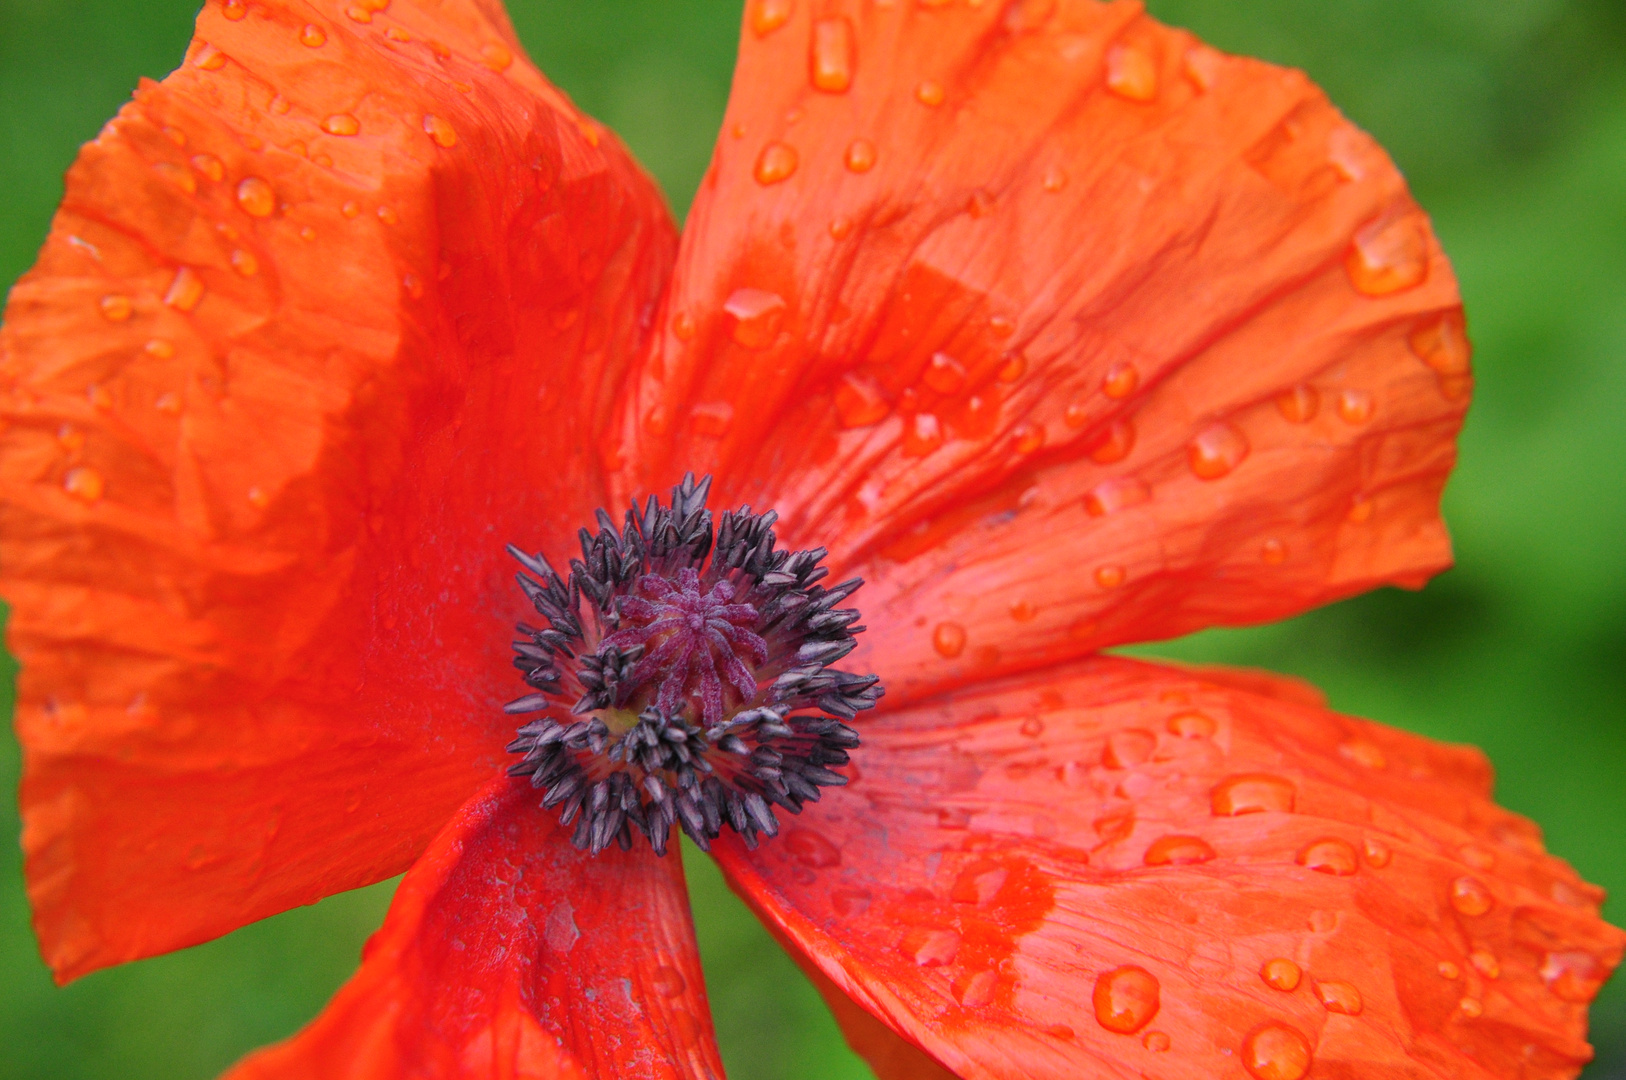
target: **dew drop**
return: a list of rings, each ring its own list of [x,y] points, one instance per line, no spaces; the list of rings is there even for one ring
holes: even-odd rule
[[[750,24],[754,33],[759,37],[763,37],[785,25],[794,13],[794,0],[754,0],[750,16]]]
[[[341,207],[341,214],[348,219],[352,219],[356,217],[360,214],[361,210],[360,204],[354,200],[347,200]]]
[[[320,124],[321,129],[329,134],[344,137],[353,136],[359,133],[360,127],[359,120],[353,115],[345,113],[331,115],[322,120]]]
[[[164,304],[183,312],[191,312],[197,307],[204,295],[204,285],[200,276],[189,267],[181,267],[177,271],[164,297]]]
[[[997,986],[997,977],[992,971],[981,971],[972,975],[967,979],[955,983],[953,989],[956,999],[963,1008],[980,1008],[992,1002]]]
[[[855,63],[855,50],[853,25],[845,16],[831,16],[814,20],[810,45],[810,81],[815,89],[828,93],[844,93],[851,87]]]
[[[1471,1019],[1481,1016],[1483,1012],[1483,1004],[1477,999],[1470,997],[1464,997],[1458,1002],[1458,1007],[1463,1015]]]
[[[1109,564],[1097,568],[1094,573],[1094,579],[1100,588],[1109,590],[1116,588],[1122,584],[1125,578],[1125,568],[1119,565]]]
[[[1426,279],[1429,267],[1429,246],[1425,229],[1419,214],[1407,214],[1398,218],[1377,220],[1358,230],[1344,262],[1350,279],[1359,292],[1372,296],[1388,295],[1417,286]]]
[[[783,844],[787,853],[800,864],[811,869],[822,869],[839,865],[841,858],[839,849],[821,833],[805,828],[793,828],[786,834]]]
[[[1271,1021],[1255,1029],[1245,1038],[1242,1048],[1242,1063],[1249,1074],[1257,1080],[1301,1080],[1309,1071],[1312,1061],[1311,1045],[1297,1029],[1280,1022]]]
[[[691,340],[696,336],[697,326],[693,315],[686,311],[680,311],[671,319],[671,329],[673,334],[678,340],[686,342]]]
[[[945,99],[946,93],[942,84],[933,80],[924,80],[917,85],[915,92],[916,99],[921,103],[930,107],[935,107],[941,105]]]
[[[513,64],[513,54],[506,46],[498,42],[489,42],[482,45],[478,53],[481,64],[489,70],[500,73],[507,70]]]
[[[1467,376],[1471,370],[1471,347],[1466,336],[1464,323],[1460,312],[1449,312],[1444,315],[1425,323],[1410,335],[1409,344],[1412,351],[1423,363],[1440,376],[1453,377]]]
[[[110,294],[102,297],[99,302],[99,308],[105,319],[114,322],[121,322],[129,320],[134,312],[134,306],[132,300],[127,296],[120,294]]]
[[[664,965],[657,968],[653,973],[650,983],[656,992],[666,997],[676,997],[682,994],[687,986],[686,980],[680,971],[673,967]]]
[[[1146,1049],[1155,1053],[1167,1052],[1171,1046],[1171,1040],[1168,1034],[1161,1031],[1149,1031],[1143,1036],[1142,1043]]]
[[[1032,602],[1026,599],[1021,599],[1011,605],[1009,611],[1011,618],[1015,621],[1023,623],[1032,621],[1037,616],[1037,608]]]
[[[1478,948],[1471,953],[1469,958],[1472,965],[1483,977],[1494,980],[1500,977],[1501,969],[1497,957],[1487,949]]]
[[[1470,845],[1462,848],[1460,853],[1463,861],[1469,866],[1479,870],[1486,871],[1491,870],[1495,865],[1495,858],[1494,854],[1481,848]]]
[[[80,466],[68,470],[63,481],[64,490],[71,496],[87,504],[94,504],[103,497],[105,486],[104,478],[95,470],[86,466]]]
[[[942,446],[944,438],[941,422],[935,414],[922,412],[909,417],[904,426],[902,449],[906,456],[917,457],[927,456]]]
[[[1103,764],[1110,769],[1126,769],[1143,763],[1150,758],[1156,747],[1156,737],[1152,732],[1137,728],[1114,732],[1108,736],[1103,753]]]
[[[1064,411],[1064,421],[1070,428],[1081,428],[1086,426],[1090,418],[1090,411],[1087,403],[1077,401],[1069,404]]]
[[[213,155],[205,153],[201,153],[191,158],[191,164],[197,171],[211,181],[218,182],[224,178],[225,172],[223,163]]]
[[[843,917],[852,917],[861,914],[868,909],[872,901],[872,895],[865,889],[837,889],[831,893],[831,904],[836,913]]]
[[[1085,511],[1092,516],[1106,516],[1151,500],[1151,490],[1137,477],[1115,477],[1098,484],[1087,493],[1084,499]]]
[[[980,906],[987,906],[993,902],[1009,877],[1009,871],[1004,867],[988,862],[975,862],[960,871],[950,889],[950,899],[956,903]]]
[[[1019,729],[1022,734],[1030,738],[1036,738],[1043,734],[1045,727],[1044,722],[1037,717],[1027,717],[1021,724]]]
[[[257,486],[249,488],[246,494],[246,501],[256,509],[263,510],[270,504],[270,496],[261,488]],[[360,793],[355,793],[354,797],[355,806],[347,806],[347,809],[353,811],[360,803]]]
[[[1357,496],[1352,502],[1346,514],[1346,520],[1353,524],[1364,524],[1372,518],[1375,508],[1373,501],[1365,496]]]
[[[1265,962],[1260,971],[1261,979],[1269,986],[1277,990],[1287,992],[1293,991],[1299,986],[1302,976],[1302,972],[1298,964],[1288,958],[1275,958]]]
[[[1260,556],[1263,562],[1269,565],[1281,565],[1286,559],[1288,554],[1286,545],[1280,539],[1270,538],[1263,543],[1260,550]]]
[[[1132,421],[1121,418],[1112,422],[1090,441],[1088,452],[1090,459],[1098,464],[1113,464],[1125,460],[1134,449],[1136,434]]]
[[[1028,424],[1017,425],[1013,432],[1014,445],[1017,451],[1022,454],[1031,454],[1042,448],[1045,442],[1045,430],[1042,425]]]
[[[843,216],[838,216],[831,221],[828,227],[829,234],[834,239],[839,241],[844,239],[850,234],[852,227],[851,220]]]
[[[1459,967],[1453,962],[1446,960],[1438,961],[1437,968],[1438,974],[1443,978],[1449,980],[1455,980],[1459,978],[1461,973]]]
[[[1223,58],[1218,52],[1208,47],[1200,45],[1189,50],[1184,56],[1183,73],[1199,93],[1205,93],[1212,89],[1218,79]]]
[[[188,141],[186,133],[182,130],[173,126],[166,126],[162,128],[162,132],[172,143],[178,147],[185,147]]]
[[[1291,423],[1300,424],[1309,422],[1318,412],[1320,400],[1319,392],[1310,384],[1299,384],[1280,394],[1276,399],[1277,408],[1281,415]]]
[[[423,281],[417,274],[407,273],[402,277],[402,286],[409,296],[415,300],[421,299],[426,291]]]
[[[232,21],[240,21],[247,15],[247,9],[244,0],[223,0],[222,8],[224,17]]]
[[[1298,864],[1315,871],[1336,876],[1349,876],[1357,872],[1358,866],[1355,849],[1343,839],[1328,838],[1313,842],[1300,851],[1296,860]]]
[[[1363,1000],[1357,987],[1350,983],[1336,980],[1316,981],[1314,988],[1317,996],[1327,1011],[1349,1015],[1359,1015],[1363,1008]]]
[[[952,394],[958,391],[964,386],[966,378],[966,369],[956,359],[946,353],[938,352],[931,357],[923,376],[924,383],[933,390],[943,394]]]
[[[1002,383],[1013,383],[1020,379],[1027,369],[1027,362],[1025,356],[1019,352],[1012,352],[1005,355],[996,377]]]
[[[166,340],[154,338],[145,343],[143,350],[147,355],[156,359],[165,360],[172,358],[175,354],[175,349],[172,343]]]
[[[234,270],[242,276],[251,277],[257,274],[259,267],[257,258],[251,253],[245,250],[237,249],[231,253],[230,262]]]
[[[770,347],[777,339],[787,308],[785,300],[773,292],[752,288],[742,288],[734,291],[724,305],[724,311],[733,321],[731,336],[736,343],[746,348],[756,350]]]
[[[1386,756],[1380,747],[1364,739],[1350,739],[1341,743],[1338,749],[1340,756],[1362,767],[1370,769],[1384,769],[1387,764]]]
[[[347,8],[345,14],[352,20],[358,23],[365,24],[370,24],[373,20],[373,13],[358,3]]]
[[[1450,896],[1452,907],[1461,914],[1468,916],[1478,916],[1486,914],[1494,904],[1494,900],[1488,888],[1476,878],[1469,876],[1458,877],[1452,884]]]
[[[1209,861],[1216,857],[1216,852],[1207,842],[1198,837],[1173,835],[1160,838],[1149,846],[1144,856],[1144,864],[1153,866],[1168,865],[1192,865]]]
[[[275,192],[268,182],[258,177],[250,176],[243,179],[237,187],[236,198],[240,207],[252,217],[267,217],[274,212],[276,203]]]
[[[1188,463],[1191,470],[1198,478],[1207,481],[1216,480],[1232,472],[1248,455],[1250,447],[1246,437],[1237,428],[1226,422],[1216,422],[1203,429],[1188,446]]]
[[[1160,1005],[1160,985],[1154,975],[1139,966],[1125,965],[1099,975],[1094,986],[1093,1003],[1096,1019],[1103,1028],[1119,1034],[1131,1034],[1145,1027],[1158,1013]]]
[[[426,114],[423,118],[422,123],[423,130],[436,144],[444,148],[449,148],[455,146],[457,142],[457,135],[451,124],[441,117],[430,114]]]
[[[1107,397],[1117,400],[1125,399],[1137,389],[1140,380],[1138,369],[1132,364],[1123,361],[1109,368],[1102,380],[1102,391]]]
[[[93,408],[104,412],[112,409],[114,402],[112,396],[105,388],[94,384],[87,387],[87,396]]]
[[[1118,45],[1109,51],[1106,58],[1106,85],[1111,92],[1122,98],[1137,102],[1147,102],[1155,98],[1157,92],[1158,74],[1153,60],[1141,49],[1128,45]]]
[[[875,144],[868,139],[860,138],[852,141],[847,147],[844,159],[845,167],[850,171],[856,173],[864,173],[873,168],[876,162],[877,154]]]
[[[76,455],[83,450],[86,440],[86,436],[84,432],[70,425],[65,424],[59,428],[57,438],[60,445],[71,455]]]
[[[1296,788],[1292,782],[1282,777],[1269,774],[1244,774],[1229,778],[1219,783],[1211,791],[1211,810],[1215,816],[1235,816],[1264,812],[1292,812],[1295,806]]]
[[[960,624],[952,622],[941,622],[934,629],[932,639],[933,646],[936,652],[945,658],[954,658],[962,655],[966,642],[966,631]]]
[[[1382,868],[1387,866],[1392,859],[1392,852],[1386,845],[1374,838],[1367,838],[1364,842],[1364,850],[1368,863],[1375,868]]]
[[[166,392],[158,397],[154,403],[154,408],[158,411],[170,415],[178,415],[181,411],[181,401],[179,395],[173,392]]]
[[[1371,419],[1374,409],[1374,400],[1371,393],[1362,389],[1346,388],[1340,392],[1337,403],[1337,410],[1340,417],[1349,424],[1356,425],[1364,424]]]
[[[890,407],[879,384],[873,378],[857,373],[848,373],[843,376],[834,393],[834,402],[841,426],[848,429],[866,426],[879,422],[889,414]]]
[[[974,190],[967,200],[966,211],[974,218],[980,219],[986,217],[993,212],[995,205],[993,197],[985,190],[979,188]]]
[[[298,36],[301,44],[309,48],[319,48],[327,42],[327,34],[323,28],[315,24],[306,24],[300,31]]]
[[[1166,727],[1169,732],[1181,738],[1190,739],[1213,737],[1217,730],[1217,723],[1210,717],[1204,713],[1192,711],[1179,713],[1171,717],[1167,722]]]
[[[1052,167],[1044,173],[1041,183],[1044,190],[1053,194],[1062,190],[1067,186],[1068,177],[1065,171],[1058,167]]]
[[[954,930],[915,928],[906,933],[900,947],[905,956],[921,967],[939,967],[952,963],[958,952],[961,938]]]
[[[197,182],[195,177],[189,172],[180,166],[167,162],[159,162],[152,165],[153,171],[181,190],[189,194],[195,193],[197,189]]]
[[[201,69],[211,71],[219,70],[225,66],[228,58],[213,45],[208,43],[203,43],[194,60],[194,64]]]
[[[794,174],[798,165],[798,155],[792,147],[780,142],[775,142],[767,145],[761,152],[755,164],[753,174],[759,184],[767,186],[782,182]]]

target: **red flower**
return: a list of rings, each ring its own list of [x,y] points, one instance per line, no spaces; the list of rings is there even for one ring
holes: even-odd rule
[[[495,0],[221,0],[206,7],[184,69],[138,94],[80,158],[38,267],[14,289],[0,341],[0,578],[19,660],[27,874],[42,949],[60,978],[195,943],[285,908],[410,869],[359,973],[306,1032],[243,1063],[240,1075],[700,1076],[719,1073],[677,859],[640,845],[584,856],[527,784],[506,779],[507,624],[523,613],[501,547],[511,538],[560,559],[595,508],[665,489],[687,469],[715,476],[714,504],[777,509],[782,538],[867,581],[858,668],[883,676],[885,705],[863,722],[851,780],[753,851],[729,834],[714,846],[726,873],[820,985],[853,1042],[884,1077],[1232,1076],[1562,1076],[1586,1061],[1585,1005],[1621,957],[1622,935],[1598,919],[1599,893],[1544,851],[1533,825],[1492,805],[1484,757],[1328,712],[1312,688],[1262,673],[1176,669],[1096,655],[1115,644],[1280,617],[1387,582],[1416,586],[1450,560],[1437,506],[1469,388],[1468,353],[1452,272],[1392,164],[1299,74],[1219,54],[1123,5],[1073,0],[754,1],[748,8],[735,97],[681,248],[656,191],[623,151],[526,64]]]

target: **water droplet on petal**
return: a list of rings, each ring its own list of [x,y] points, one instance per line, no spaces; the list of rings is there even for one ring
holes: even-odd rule
[[[444,148],[449,148],[455,146],[457,142],[457,135],[451,124],[446,120],[438,116],[427,114],[423,117],[422,124],[424,132],[438,145]]]
[[[415,300],[423,298],[425,290],[424,283],[418,275],[411,273],[403,275],[402,286],[411,298]]]
[[[967,979],[956,981],[952,989],[956,999],[963,1008],[980,1008],[992,1002],[997,986],[997,977],[992,971],[981,971],[973,974]]]
[[[686,342],[693,339],[697,331],[697,326],[693,315],[686,311],[680,311],[673,318],[671,322],[672,333],[678,340]]]
[[[144,352],[151,357],[158,359],[171,359],[175,354],[175,349],[172,343],[163,339],[150,339],[144,346]]]
[[[365,7],[359,4],[348,6],[345,13],[353,21],[364,24],[370,24],[373,20],[373,13]]]
[[[1052,167],[1044,173],[1041,183],[1044,190],[1053,193],[1058,192],[1065,188],[1068,178],[1066,172],[1058,167]]]
[[[997,864],[984,861],[972,863],[961,870],[950,890],[950,899],[957,903],[984,906],[991,904],[1009,877],[1009,870]]]
[[[1276,400],[1277,409],[1283,417],[1291,423],[1300,424],[1309,422],[1319,410],[1320,394],[1314,387],[1307,384],[1299,384],[1279,395]]]
[[[786,24],[794,12],[794,0],[754,0],[750,16],[750,24],[757,37],[763,37]]]
[[[1117,477],[1101,482],[1086,494],[1084,501],[1086,512],[1092,516],[1106,516],[1151,500],[1151,490],[1137,477]]]
[[[978,219],[984,218],[993,212],[995,205],[993,196],[983,189],[979,188],[974,190],[968,198],[965,211],[971,216]]]
[[[299,31],[299,40],[302,45],[311,48],[319,48],[327,42],[327,36],[325,30],[316,24],[307,24]]]
[[[1301,981],[1302,973],[1298,964],[1288,958],[1275,958],[1265,962],[1260,971],[1261,978],[1268,986],[1281,991],[1291,991],[1297,988]]]
[[[855,63],[855,46],[853,26],[844,15],[814,19],[810,44],[810,81],[815,89],[828,93],[845,93],[852,84]]]
[[[843,917],[851,917],[861,914],[868,909],[872,901],[872,895],[865,889],[844,889],[834,890],[831,895],[831,904],[836,913]]]
[[[1268,812],[1292,812],[1295,806],[1296,788],[1292,782],[1282,777],[1269,774],[1245,774],[1229,778],[1216,785],[1211,792],[1211,810],[1215,816],[1238,816],[1251,813]]]
[[[1001,383],[1013,383],[1020,379],[1026,371],[1027,363],[1025,356],[1019,352],[1012,352],[1005,355],[996,377]]]
[[[955,393],[963,387],[966,379],[966,369],[955,358],[943,352],[933,353],[922,379],[932,390],[945,394]]]
[[[513,64],[513,55],[508,47],[498,42],[489,42],[482,45],[479,51],[479,56],[481,64],[490,70],[499,73],[507,70]]]
[[[814,869],[821,869],[839,865],[841,858],[839,849],[822,834],[811,829],[797,827],[792,829],[786,834],[782,843],[787,853],[803,866]]]
[[[1417,286],[1426,279],[1429,267],[1429,245],[1425,227],[1419,214],[1409,213],[1399,217],[1374,221],[1357,232],[1346,257],[1346,269],[1353,285],[1361,293],[1372,296],[1387,295]]]
[[[918,101],[930,107],[935,107],[941,105],[945,99],[946,93],[942,84],[932,80],[924,80],[917,85],[915,95]]]
[[[1338,750],[1341,757],[1365,768],[1374,769],[1384,769],[1387,764],[1386,756],[1380,747],[1369,741],[1362,739],[1349,739],[1340,744]]]
[[[904,954],[920,967],[938,967],[951,964],[958,952],[961,939],[956,931],[945,929],[929,929],[917,927],[907,931],[899,948]]]
[[[1287,547],[1280,539],[1272,538],[1267,540],[1261,545],[1260,554],[1262,561],[1269,565],[1280,565],[1287,559]]]
[[[1223,61],[1223,56],[1215,50],[1205,46],[1200,45],[1188,50],[1184,57],[1183,72],[1199,93],[1205,93],[1212,89],[1218,79]]]
[[[1363,1000],[1357,987],[1350,983],[1336,980],[1316,981],[1314,988],[1318,998],[1328,1011],[1349,1015],[1359,1015],[1363,1008]]]
[[[1121,585],[1125,578],[1125,568],[1119,565],[1109,564],[1097,568],[1094,573],[1094,578],[1098,586],[1104,589],[1114,589]]]
[[[181,267],[177,271],[164,298],[164,304],[183,312],[190,312],[197,307],[204,295],[204,285],[200,276],[189,267]]]
[[[67,471],[63,481],[64,490],[71,496],[87,504],[97,503],[102,497],[105,489],[105,483],[101,475],[94,469],[81,465]]]
[[[1125,965],[1099,975],[1094,986],[1093,1003],[1095,1016],[1102,1027],[1119,1034],[1131,1034],[1146,1026],[1158,1013],[1160,1005],[1160,985],[1154,975],[1139,966]]]
[[[1443,978],[1449,980],[1455,980],[1459,978],[1461,973],[1459,967],[1453,962],[1446,960],[1438,961],[1437,968],[1438,974]]]
[[[1319,872],[1337,876],[1348,876],[1356,873],[1358,866],[1355,849],[1347,842],[1334,837],[1313,842],[1300,851],[1296,861],[1307,868]]]
[[[890,407],[879,384],[873,378],[857,373],[848,373],[843,376],[834,393],[834,402],[842,428],[848,429],[866,426],[879,422],[889,414]]]
[[[251,277],[257,274],[259,267],[257,258],[251,253],[238,248],[231,253],[230,260],[232,267],[241,275],[245,277]]]
[[[1497,956],[1482,947],[1474,950],[1470,955],[1470,961],[1472,965],[1483,977],[1494,980],[1500,977],[1501,969]]]
[[[1160,838],[1149,846],[1144,856],[1145,865],[1192,865],[1209,861],[1216,857],[1216,852],[1207,842],[1198,837],[1173,835]]]
[[[1346,520],[1353,524],[1364,524],[1372,518],[1375,510],[1375,506],[1372,500],[1365,496],[1357,496],[1352,502],[1346,514]]]
[[[836,240],[843,240],[850,234],[852,227],[851,220],[843,216],[839,216],[830,222],[828,229],[830,236]]]
[[[902,448],[905,456],[920,457],[928,455],[941,447],[944,441],[944,435],[940,420],[935,414],[922,412],[910,416],[905,423]]]
[[[1114,464],[1127,458],[1134,448],[1136,437],[1135,429],[1131,421],[1121,417],[1109,424],[1089,441],[1088,452],[1091,459],[1098,464]]]
[[[224,178],[225,173],[224,166],[220,159],[211,154],[203,153],[191,157],[191,163],[196,170],[210,180],[218,182]]]
[[[197,189],[196,179],[191,173],[180,166],[167,162],[157,162],[152,167],[156,173],[181,190],[189,194],[195,193]]]
[[[347,137],[357,135],[360,129],[359,119],[350,114],[343,113],[331,115],[322,120],[320,124],[321,129],[331,135]]]
[[[1468,865],[1476,869],[1487,871],[1494,867],[1496,860],[1494,854],[1481,848],[1470,845],[1462,848],[1460,853],[1463,861]]]
[[[1425,323],[1410,335],[1409,342],[1412,351],[1424,364],[1441,376],[1466,376],[1471,370],[1471,346],[1466,336],[1464,323],[1460,312],[1453,311]]]
[[[1169,732],[1179,737],[1189,739],[1214,737],[1218,726],[1211,717],[1203,713],[1193,711],[1176,714],[1167,721],[1166,727]]]
[[[127,296],[119,294],[109,294],[101,298],[99,302],[99,308],[103,316],[111,322],[121,322],[129,320],[134,312],[134,306],[132,300]]]
[[[1451,904],[1459,913],[1469,916],[1480,916],[1488,912],[1494,904],[1494,899],[1488,888],[1480,881],[1470,876],[1461,876],[1454,881],[1451,888]]]
[[[798,155],[792,147],[780,142],[775,142],[767,145],[761,152],[755,164],[753,175],[758,183],[767,186],[786,180],[795,173],[798,165]]]
[[[360,204],[354,200],[347,200],[341,207],[341,214],[348,219],[352,219],[356,217],[360,214],[361,210]]]
[[[1037,607],[1028,600],[1022,599],[1012,604],[1009,611],[1013,620],[1024,623],[1032,621],[1037,616]]]
[[[863,173],[869,171],[876,164],[876,149],[874,143],[867,139],[860,138],[852,141],[847,147],[844,159],[845,167],[850,171],[856,173]]]
[[[966,631],[962,625],[952,622],[941,622],[934,628],[932,640],[934,649],[944,658],[954,658],[960,656],[966,644]]]
[[[1045,430],[1042,425],[1027,424],[1017,425],[1013,432],[1014,445],[1017,451],[1022,454],[1031,454],[1042,448],[1045,442]]]
[[[1137,102],[1150,102],[1157,94],[1158,74],[1152,58],[1139,48],[1129,45],[1118,45],[1109,50],[1106,59],[1106,85],[1111,92],[1122,98]]]
[[[1374,400],[1371,393],[1362,389],[1346,388],[1340,392],[1337,404],[1337,411],[1343,420],[1353,425],[1365,424],[1370,419],[1374,410]]]
[[[1392,858],[1392,852],[1385,844],[1373,838],[1367,838],[1364,843],[1364,850],[1368,863],[1376,868],[1382,868],[1388,865]]]
[[[1036,717],[1027,717],[1021,724],[1019,730],[1025,737],[1036,738],[1043,734],[1045,726],[1042,720]]]
[[[1102,390],[1107,397],[1117,400],[1125,399],[1132,394],[1139,385],[1139,374],[1135,365],[1122,361],[1109,368],[1102,380]]]
[[[1086,426],[1090,418],[1090,411],[1088,405],[1083,402],[1071,402],[1064,411],[1064,422],[1071,428],[1081,428]]]
[[[1171,1040],[1168,1034],[1161,1031],[1149,1031],[1143,1036],[1142,1043],[1147,1050],[1157,1053],[1167,1052],[1171,1046]]]
[[[222,8],[224,17],[232,21],[240,21],[247,15],[247,9],[244,0],[223,0]]]
[[[652,975],[651,984],[655,991],[665,997],[675,997],[681,995],[688,985],[681,972],[670,966],[663,965],[657,968]]]
[[[774,344],[778,336],[787,308],[785,300],[775,293],[755,288],[741,288],[732,293],[724,305],[724,312],[733,319],[732,338],[738,344],[749,349],[764,349]]]
[[[219,70],[224,67],[227,61],[226,56],[211,44],[204,42],[196,55],[194,61],[194,65],[204,70],[213,71]]]
[[[1156,735],[1144,729],[1127,729],[1109,734],[1103,753],[1103,764],[1110,769],[1126,769],[1143,763],[1150,758],[1156,747]]]
[[[1249,443],[1240,430],[1228,423],[1216,422],[1203,429],[1188,446],[1188,463],[1192,472],[1201,480],[1216,480],[1232,472],[1247,456],[1250,450]]]
[[[246,494],[246,499],[250,505],[257,509],[263,510],[270,504],[270,496],[261,488],[256,486],[249,488]],[[361,797],[359,792],[352,794],[351,799],[347,801],[347,810],[352,812],[360,805]],[[355,805],[348,805],[352,800]]]
[[[1301,1080],[1309,1071],[1312,1061],[1311,1045],[1298,1030],[1283,1023],[1273,1021],[1256,1028],[1245,1038],[1242,1048],[1242,1063],[1249,1074],[1257,1080]]]
[[[239,206],[252,217],[267,217],[274,212],[276,203],[274,191],[269,183],[258,177],[250,176],[243,179],[237,187],[236,198]]]
[[[1471,1019],[1479,1017],[1483,1012],[1483,1004],[1477,999],[1470,997],[1464,997],[1458,1002],[1458,1007],[1463,1015]]]

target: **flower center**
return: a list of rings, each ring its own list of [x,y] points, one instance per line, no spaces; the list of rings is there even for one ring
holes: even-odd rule
[[[508,751],[522,755],[509,774],[528,775],[564,824],[577,821],[572,843],[595,854],[614,842],[630,850],[634,828],[664,855],[674,821],[704,850],[727,824],[754,848],[759,834],[777,834],[776,805],[794,814],[819,797],[819,788],[848,782],[838,770],[860,739],[847,723],[884,694],[878,678],[829,668],[853,649],[859,611],[837,607],[862,585],[858,578],[825,588],[824,549],[790,552],[776,549],[772,511],[756,515],[748,506],[723,514],[716,530],[705,503],[711,480],[688,475],[673,491],[669,507],[651,496],[641,511],[634,504],[620,530],[602,509],[597,533],[580,530],[582,554],[561,577],[543,556],[507,548],[528,572],[517,577],[547,627],[520,624],[515,661],[534,692],[505,706],[510,714],[544,713],[520,728]]]

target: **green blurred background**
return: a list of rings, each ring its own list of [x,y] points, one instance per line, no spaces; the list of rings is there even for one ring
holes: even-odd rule
[[[1152,0],[1151,10],[1225,48],[1303,67],[1392,152],[1435,221],[1460,275],[1477,346],[1478,388],[1447,503],[1460,565],[1418,594],[1385,591],[1265,629],[1207,634],[1139,652],[1266,666],[1314,679],[1341,709],[1488,750],[1500,770],[1499,799],[1545,826],[1551,848],[1619,897],[1606,910],[1626,923],[1626,228],[1626,5],[1619,0]],[[354,968],[362,941],[382,920],[392,882],[281,915],[196,949],[95,974],[65,989],[54,989],[32,941],[15,842],[0,843],[0,1075],[11,1078],[209,1078],[250,1048],[289,1034],[310,1018]],[[161,77],[180,61],[197,0],[0,0],[0,284],[8,285],[34,258],[74,152],[125,99],[139,76]],[[509,0],[518,29],[542,68],[586,109],[619,131],[683,213],[706,165],[728,92],[740,0]],[[734,1080],[866,1077],[811,989],[702,859],[690,856],[692,889],[724,1057]],[[1595,1079],[1626,1076],[1626,982],[1607,987],[1594,1009]],[[15,789],[15,742],[0,738],[0,788]],[[11,795],[0,801],[0,835],[18,835]],[[10,667],[0,672],[0,714],[9,714]]]

